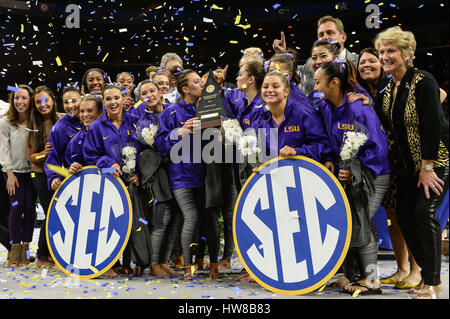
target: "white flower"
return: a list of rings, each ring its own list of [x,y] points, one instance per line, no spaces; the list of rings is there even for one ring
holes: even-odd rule
[[[248,156],[259,153],[261,151],[259,147],[257,147],[257,140],[256,136],[248,135],[249,136],[244,136],[240,138],[238,146],[238,148],[244,156]]]
[[[154,145],[154,139],[158,130],[158,125],[149,124],[151,125],[149,127],[145,127],[142,129],[140,134],[144,142],[149,145],[152,146]]]
[[[343,145],[341,149],[340,156],[343,161],[347,161],[353,159],[356,155],[358,152],[360,147],[365,144],[368,138],[366,134],[358,132],[348,131],[344,133],[344,141]]]
[[[122,149],[122,153],[125,158],[129,158],[134,157],[135,159],[136,155],[136,151],[137,152],[135,147],[131,146],[126,146]]]
[[[239,141],[242,135],[242,129],[239,124],[239,122],[235,119],[231,119],[223,121],[222,126],[224,133],[226,142],[231,143],[233,143]]]

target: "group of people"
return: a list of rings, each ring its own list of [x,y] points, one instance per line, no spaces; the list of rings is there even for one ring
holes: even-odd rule
[[[437,298],[441,289],[441,228],[435,213],[448,189],[448,123],[440,105],[446,96],[430,73],[414,68],[413,62],[416,43],[413,33],[393,27],[379,33],[374,40],[374,48],[363,49],[359,55],[345,49],[346,34],[341,20],[325,15],[317,23],[317,39],[311,48],[311,56],[304,65],[297,66],[297,52],[288,47],[283,33],[273,43],[274,54],[267,62],[259,48],[244,49],[235,84],[225,82],[227,68],[214,70],[214,76],[222,90],[221,95],[227,118],[236,119],[242,129],[265,129],[267,150],[283,157],[301,155],[322,163],[343,184],[351,206],[353,225],[350,247],[344,262],[342,278],[331,284],[350,294],[357,290],[369,294],[379,294],[381,282],[409,289],[419,298]],[[73,85],[63,88],[62,99],[65,113],[57,113],[57,98],[50,88],[42,85],[34,89],[26,85],[19,85],[10,94],[8,111],[0,120],[0,162],[10,203],[9,222],[0,226],[2,244],[9,249],[8,266],[18,266],[30,263],[29,244],[32,240],[37,196],[46,214],[53,194],[64,179],[45,164],[66,167],[72,175],[88,164],[109,169],[129,187],[134,209],[148,218],[149,259],[144,258],[132,239],[123,253],[122,263],[115,264],[105,275],[113,278],[120,273],[140,275],[147,266],[155,276],[178,275],[176,267],[184,270],[184,278],[192,279],[196,270],[205,267],[205,251],[208,246],[210,279],[219,279],[219,270],[229,268],[234,249],[232,222],[235,200],[243,184],[238,163],[207,163],[193,161],[194,151],[181,162],[172,159],[173,149],[181,140],[192,139],[199,122],[196,112],[207,79],[192,69],[184,68],[182,59],[174,52],[162,56],[160,66],[146,69],[148,78],[136,85],[133,75],[128,72],[118,73],[115,83],[106,83],[106,73],[96,67],[85,72],[80,89]],[[391,221],[390,232],[399,268],[391,277],[379,279],[377,272],[377,231],[372,218],[383,204]],[[343,162],[340,152],[348,131],[364,133],[367,138],[352,161]],[[36,258],[36,266],[53,266],[47,245],[44,225],[41,230]],[[219,219],[221,213],[224,221],[223,233],[224,245],[222,260],[218,260],[221,235]],[[132,146],[134,165],[123,162],[123,149]],[[154,166],[152,179],[146,176],[150,159]],[[404,267],[406,246],[409,253],[410,267]],[[238,280],[253,281],[244,271]],[[170,265],[171,255],[176,255],[175,267]],[[152,134],[144,135],[143,128]],[[277,134],[274,145],[273,131]]]

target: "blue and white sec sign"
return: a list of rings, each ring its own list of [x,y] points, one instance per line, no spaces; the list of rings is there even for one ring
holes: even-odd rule
[[[283,294],[297,295],[310,292],[321,287],[337,272],[347,253],[351,236],[351,215],[349,203],[340,182],[320,163],[302,156],[285,158],[279,157],[264,164],[258,173],[252,175],[241,190],[236,203],[233,222],[235,243],[238,255],[251,277],[268,290]]]
[[[46,225],[48,246],[54,262],[67,274],[82,278],[92,278],[100,275],[112,267],[121,255],[129,239],[132,222],[132,213],[131,204],[128,192],[121,180],[108,173],[103,173],[97,167],[87,166],[75,174],[67,177],[56,191],[49,208]]]

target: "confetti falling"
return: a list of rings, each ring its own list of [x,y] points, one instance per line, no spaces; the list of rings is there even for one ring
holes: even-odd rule
[[[119,0],[116,8],[111,0],[111,10],[106,10],[100,6],[85,7],[87,17],[82,23],[80,30],[71,30],[62,27],[65,15],[57,15],[56,11],[48,13],[49,19],[42,23],[30,15],[17,22],[12,9],[5,10],[6,15],[1,17],[8,21],[2,22],[2,56],[7,57],[6,62],[0,66],[0,76],[11,85],[2,85],[9,91],[18,91],[9,79],[17,69],[22,69],[27,79],[34,87],[39,84],[50,84],[56,74],[59,82],[77,78],[81,82],[82,71],[88,68],[85,62],[92,60],[106,67],[109,62],[128,61],[145,64],[158,53],[157,48],[162,47],[189,49],[189,53],[182,57],[185,62],[194,63],[196,67],[201,68],[197,61],[203,61],[198,51],[203,38],[211,39],[213,32],[223,27],[221,15],[228,17],[226,22],[234,27],[234,31],[246,36],[250,39],[258,40],[255,45],[268,49],[271,45],[271,38],[263,40],[262,36],[267,36],[265,26],[250,19],[247,10],[233,8],[218,2],[214,4],[202,1],[191,1],[182,8],[180,3],[171,6],[165,3],[149,10],[143,10],[139,18],[129,17],[144,22],[158,21],[154,25],[148,26],[149,32],[138,31],[131,25],[126,29],[114,19],[119,17]],[[223,44],[215,53],[212,48],[210,55],[215,64],[219,64],[231,55],[230,51],[245,47],[242,41],[232,33],[223,39]],[[113,39],[122,39],[129,41],[123,49],[116,52],[108,51],[109,47],[104,46],[110,38],[95,29],[95,22],[100,20],[109,20],[108,31]],[[200,9],[207,4],[207,10],[193,28],[193,23],[179,23],[187,15]],[[74,32],[80,33],[69,44],[75,48],[71,54],[63,55],[59,46],[63,39],[70,39]],[[267,5],[266,15],[272,17],[274,10],[283,9],[279,3]],[[145,54],[132,52],[141,46],[148,50]],[[27,1],[28,5],[36,10],[37,2]],[[418,9],[427,10],[428,6],[415,4]],[[205,292],[200,296],[215,297],[213,293]],[[399,9],[391,3],[384,11],[391,9]],[[176,23],[178,32],[173,32],[171,23]],[[17,59],[21,50],[26,59]],[[27,289],[26,294],[31,295],[35,289]],[[298,18],[298,12],[289,16],[293,19]],[[68,290],[70,296],[74,296],[75,290]],[[94,291],[85,288],[86,295]],[[155,291],[147,291],[148,295],[155,295]],[[13,294],[12,289],[3,291]],[[119,297],[116,292],[112,297]],[[187,37],[190,41],[182,41]],[[265,47],[265,41],[270,43]],[[357,46],[352,49],[357,52]],[[260,26],[264,30],[257,30]]]

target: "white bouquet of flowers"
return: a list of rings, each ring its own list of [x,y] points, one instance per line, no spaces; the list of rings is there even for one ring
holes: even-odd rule
[[[135,174],[136,164],[136,160],[137,152],[136,147],[131,145],[128,145],[122,148],[122,159],[123,163],[122,170],[125,173],[130,175],[131,176]]]
[[[356,156],[360,148],[367,142],[368,138],[367,130],[364,128],[365,130],[357,131],[359,125],[360,129],[362,125],[356,122],[354,125],[355,131],[347,131],[344,133],[343,142],[340,153],[340,157],[342,162],[342,167],[347,167],[353,160]]]
[[[154,145],[154,139],[157,133],[158,129],[158,125],[152,124],[150,124],[149,127],[145,127],[141,129],[140,134],[142,138],[142,139],[147,145],[152,146]]]
[[[225,142],[228,144],[232,144],[236,142],[240,141],[241,138],[243,133],[242,129],[239,123],[236,119],[229,119],[222,122],[222,128],[224,132]]]
[[[238,148],[242,155],[247,158],[251,163],[250,158],[255,158],[257,166],[259,166],[258,158],[258,154],[259,152],[260,154],[261,150],[257,145],[257,137],[252,135],[245,135],[247,136],[243,136],[239,139]]]
[[[248,178],[253,172],[253,168],[259,167],[260,164],[258,158],[258,153],[262,152],[258,146],[257,141],[257,137],[253,135],[245,135],[240,138],[238,145],[238,149],[240,153],[244,156],[244,162],[239,163],[239,179],[242,186]]]

